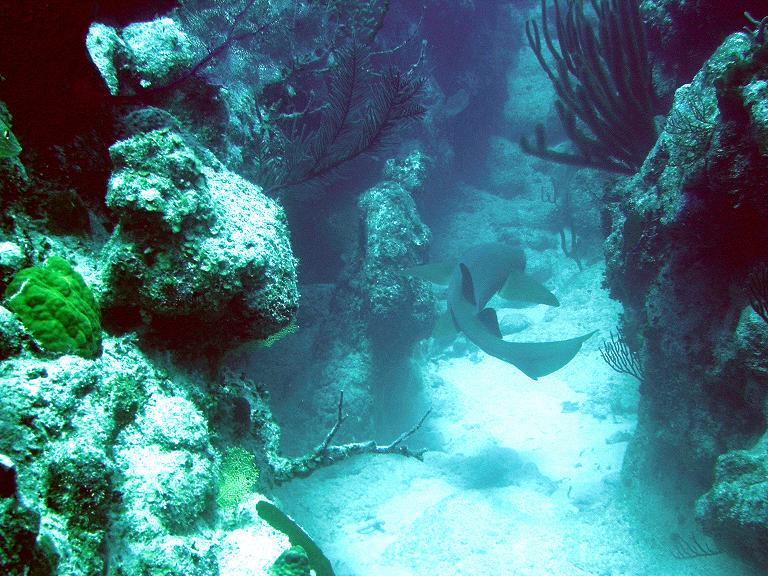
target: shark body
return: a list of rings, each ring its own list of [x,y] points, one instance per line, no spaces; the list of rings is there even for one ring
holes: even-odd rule
[[[534,380],[558,370],[568,363],[579,351],[583,342],[592,336],[593,332],[571,339],[546,342],[512,342],[503,340],[499,327],[495,310],[485,306],[496,293],[500,293],[507,299],[558,306],[558,301],[548,290],[524,274],[525,258],[522,250],[499,244],[483,244],[468,250],[453,268],[448,283],[448,311],[454,328],[464,333],[467,338],[488,354],[514,365],[526,375]],[[435,280],[434,268],[430,268],[430,280]]]

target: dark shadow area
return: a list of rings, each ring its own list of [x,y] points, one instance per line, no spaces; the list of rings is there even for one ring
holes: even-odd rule
[[[537,490],[548,495],[554,492],[557,487],[556,483],[541,473],[535,464],[528,461],[513,449],[499,446],[488,446],[473,454],[460,454],[447,456],[440,465],[453,483],[465,489],[479,490],[523,485]]]

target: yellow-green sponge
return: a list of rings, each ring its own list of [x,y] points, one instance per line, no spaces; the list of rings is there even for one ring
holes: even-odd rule
[[[255,463],[253,455],[241,447],[235,447],[227,450],[222,460],[217,501],[218,505],[223,508],[233,508],[240,504],[253,490],[259,478],[259,471]]]

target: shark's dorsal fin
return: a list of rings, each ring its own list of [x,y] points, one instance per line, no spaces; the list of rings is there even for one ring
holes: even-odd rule
[[[476,299],[473,281],[468,267],[464,264],[460,262],[459,267],[461,275],[461,290],[462,296],[465,300],[473,305],[476,305]]]
[[[429,263],[425,264],[409,267],[399,271],[400,274],[414,277],[440,285],[447,286],[450,280],[451,275],[455,269],[455,263]]]
[[[497,315],[495,309],[491,308],[486,308],[478,313],[478,318],[488,331],[499,338],[502,338],[502,334],[499,327]]]
[[[553,306],[559,306],[559,301],[549,290],[540,283],[524,273],[519,271],[512,271],[508,277],[505,283],[499,291],[498,295],[507,300],[519,302],[542,304]]]
[[[466,251],[461,257],[459,262],[467,266],[473,282],[474,301],[477,313],[484,308],[489,300],[500,290],[510,273],[517,271],[522,272],[525,268],[525,255],[521,249],[494,243],[477,245]]]

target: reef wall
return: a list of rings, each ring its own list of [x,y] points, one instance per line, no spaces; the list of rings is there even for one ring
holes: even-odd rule
[[[761,564],[768,564],[765,552],[768,530],[765,514],[755,503],[768,497],[768,480],[754,473],[768,464],[765,442],[768,389],[768,325],[750,308],[750,281],[768,258],[768,199],[764,191],[768,169],[768,47],[761,29],[729,36],[690,83],[678,89],[661,136],[638,174],[618,184],[609,195],[610,207],[606,212],[607,283],[613,296],[624,304],[627,339],[641,343],[644,366],[638,429],[625,458],[624,477],[627,484],[681,486],[702,497],[697,508],[704,527],[723,546],[737,548]]]

